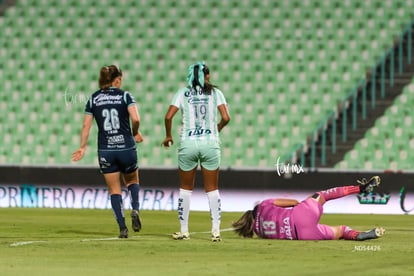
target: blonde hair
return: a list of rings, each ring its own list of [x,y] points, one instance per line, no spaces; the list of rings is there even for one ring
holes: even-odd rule
[[[104,90],[108,90],[111,86],[113,81],[118,77],[122,76],[122,71],[118,66],[114,65],[109,65],[111,66],[103,66],[100,71],[99,82],[99,87]]]

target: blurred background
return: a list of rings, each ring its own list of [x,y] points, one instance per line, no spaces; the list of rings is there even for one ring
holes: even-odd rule
[[[412,59],[412,36],[413,0],[373,0],[369,1],[311,0],[245,1],[231,0],[179,0],[103,1],[69,0],[9,1],[1,0],[0,5],[0,92],[2,114],[0,118],[0,164],[60,166],[72,165],[69,156],[79,146],[84,107],[89,96],[96,90],[100,66],[117,64],[124,70],[124,88],[135,96],[142,117],[141,130],[145,140],[139,147],[139,160],[142,167],[176,167],[176,148],[165,150],[159,146],[164,136],[163,117],[175,92],[185,84],[188,65],[200,60],[205,60],[211,70],[211,81],[223,91],[228,101],[232,120],[222,133],[222,167],[270,169],[277,163],[300,164],[305,168],[409,170],[413,167],[414,134],[412,101],[414,94]],[[87,155],[78,165],[97,166],[95,133],[91,133]]]

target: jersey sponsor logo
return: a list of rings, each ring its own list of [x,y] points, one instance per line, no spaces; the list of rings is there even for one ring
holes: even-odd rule
[[[121,95],[112,95],[104,94],[100,94],[93,98],[93,104],[97,106],[103,105],[106,104],[121,104],[122,102],[121,100],[123,96]]]
[[[188,131],[188,135],[189,137],[192,136],[197,136],[208,135],[212,133],[213,132],[209,129],[205,128],[196,128],[196,129]]]
[[[188,90],[184,92],[184,96],[187,97],[195,96],[200,95],[210,95],[211,93],[203,91],[200,89],[196,90],[193,89],[189,90]]]
[[[118,144],[114,145],[107,145],[106,148],[108,150],[121,150],[126,149],[126,148],[125,144]]]
[[[292,240],[293,239],[291,231],[290,222],[290,218],[288,217],[284,218],[283,221],[284,225],[280,228],[283,228],[283,230],[286,236],[286,239]],[[282,232],[282,229],[281,230]]]
[[[188,101],[189,104],[204,104],[208,103],[208,99],[206,98],[189,98]]]
[[[111,144],[121,144],[125,143],[125,140],[124,135],[115,135],[117,136],[112,136],[108,137],[108,145]]]

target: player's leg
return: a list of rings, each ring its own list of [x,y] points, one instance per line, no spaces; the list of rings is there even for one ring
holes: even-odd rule
[[[323,224],[318,224],[323,211],[322,206],[315,198],[309,198],[293,208],[292,215],[292,219],[294,223],[294,232],[296,236],[296,239],[303,240],[336,240],[344,238],[344,228],[341,226],[330,226]],[[349,237],[352,233],[347,231],[345,237]],[[354,234],[357,235],[358,233]]]
[[[312,197],[319,201],[320,204],[324,204],[327,201],[343,197],[352,194],[356,194],[362,192],[371,192],[374,188],[379,186],[380,182],[380,176],[374,176],[367,182],[365,178],[360,181],[358,181],[358,185],[344,186],[336,187],[326,190],[315,193]]]
[[[139,232],[141,230],[142,226],[139,214],[139,206],[140,208],[139,199],[139,191],[140,187],[139,180],[139,174],[138,169],[135,169],[135,171],[129,173],[125,173],[123,176],[124,182],[126,187],[127,187],[130,198],[131,204],[132,209],[131,214],[132,227],[135,232]]]
[[[312,197],[308,198],[297,205],[292,209],[291,220],[293,227],[291,230],[294,239],[301,240],[319,240],[334,239],[334,233],[332,229],[323,225],[319,225],[319,221],[323,212],[323,208],[321,203],[317,200],[321,197],[317,198]]]
[[[385,233],[385,229],[381,227],[378,227],[373,229],[369,231],[363,232],[355,230],[349,227],[349,226],[342,225],[340,226],[330,226],[330,228],[334,231],[335,235],[335,239],[355,240],[360,241],[366,240],[369,239],[375,239],[380,237]]]
[[[141,230],[142,226],[139,214],[139,191],[140,187],[138,166],[136,150],[130,150],[126,151],[123,151],[119,159],[122,167],[124,184],[127,187],[130,198],[131,204],[132,209],[131,214],[132,227],[135,232],[139,232]]]
[[[326,227],[330,227],[333,233],[333,239],[337,240],[343,238],[343,230],[342,226],[328,226]]]
[[[194,141],[185,141],[181,142],[178,150],[178,162],[179,168],[180,188],[178,202],[178,217],[180,224],[180,232],[173,233],[173,239],[186,240],[190,238],[189,233],[189,218],[190,206],[192,191],[194,187],[195,178],[197,170],[198,162],[198,151],[195,145]]]
[[[212,241],[221,241],[220,231],[221,217],[221,201],[220,194],[218,188],[218,179],[219,169],[213,170],[208,170],[202,167],[202,171],[204,183],[205,191],[207,195],[209,204],[212,223],[212,227],[211,231],[212,235]]]
[[[128,230],[125,223],[124,211],[123,208],[122,195],[120,179],[120,172],[113,172],[111,173],[105,173],[104,178],[107,185],[109,191],[111,204],[113,212],[119,227],[120,231],[120,238],[128,238]]]
[[[337,187],[316,193],[295,207],[292,212],[292,216],[295,226],[295,232],[297,235],[297,239],[310,240],[327,240],[344,238],[345,239],[356,239],[361,240],[380,236],[383,232],[382,228],[374,229],[369,232],[363,232],[368,234],[361,234],[361,232],[356,231],[344,226],[331,226],[320,224],[318,223],[323,212],[323,205],[326,201],[361,192],[371,191],[380,184],[380,178],[377,176],[373,176],[369,181],[363,180],[359,182],[359,185]]]
[[[103,175],[107,186],[109,191],[111,204],[114,215],[119,227],[120,231],[119,238],[128,238],[128,230],[125,224],[124,212],[123,208],[122,195],[120,175],[118,164],[116,161],[116,153],[109,151],[98,151],[98,159],[101,172]]]
[[[192,169],[188,171],[185,171],[180,168],[179,167],[180,188],[178,202],[178,217],[180,224],[180,232],[173,233],[173,238],[179,240],[187,240],[190,238],[189,231],[189,218],[190,206],[192,191],[194,187],[194,183],[197,170],[197,166]]]
[[[375,239],[381,237],[385,231],[382,227],[378,227],[366,232],[357,231],[353,229],[348,226],[343,225],[339,226],[331,226],[323,224],[317,224],[316,227],[311,227],[308,225],[301,230],[298,234],[298,239],[303,240],[337,240],[341,239],[350,240],[361,241],[369,239]]]
[[[207,195],[209,204],[212,223],[212,231],[211,229],[212,237],[212,241],[221,241],[220,231],[221,215],[221,200],[218,185],[219,172],[220,160],[221,159],[219,143],[215,141],[205,141],[200,149],[200,155],[201,153],[200,161],[201,167],[204,183],[204,188]]]

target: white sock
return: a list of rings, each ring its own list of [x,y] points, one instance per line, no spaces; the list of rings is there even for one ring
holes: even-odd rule
[[[208,191],[207,195],[209,203],[212,223],[212,233],[220,233],[221,213],[221,201],[218,189],[213,191],[209,192]]]
[[[192,192],[191,190],[180,189],[178,203],[178,216],[180,224],[181,229],[181,233],[184,233],[189,232],[188,228],[188,224],[190,207],[190,203]]]

